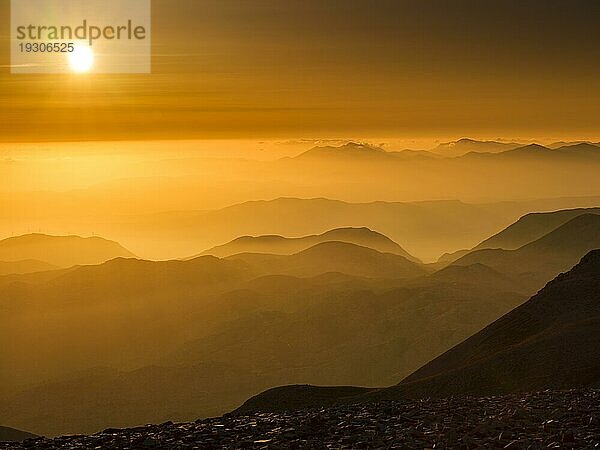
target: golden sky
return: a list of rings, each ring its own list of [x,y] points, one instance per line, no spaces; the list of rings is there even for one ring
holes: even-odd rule
[[[0,131],[5,141],[147,138],[211,138],[375,136],[471,136],[600,138],[600,59],[596,56],[600,39],[600,3],[596,0],[451,0],[153,0],[153,74],[147,75],[10,75],[8,46],[10,1],[0,0]]]

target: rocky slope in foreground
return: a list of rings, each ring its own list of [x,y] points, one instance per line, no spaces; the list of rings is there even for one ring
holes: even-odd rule
[[[304,448],[396,448],[409,449],[442,448],[472,449],[479,448],[503,448],[516,449],[563,448],[591,449],[600,446],[600,390],[580,390],[576,391],[547,391],[538,393],[479,398],[453,398],[442,400],[397,401],[303,410],[276,414],[265,413],[246,416],[228,415],[220,418],[200,420],[194,423],[151,425],[130,429],[109,429],[91,436],[69,436],[50,440],[42,438],[28,440],[19,445],[11,444],[0,444],[0,449],[145,449],[150,448],[173,449],[229,449],[246,448],[269,449]]]

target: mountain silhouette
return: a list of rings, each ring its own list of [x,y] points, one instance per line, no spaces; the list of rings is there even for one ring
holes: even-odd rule
[[[508,143],[493,141],[480,141],[464,138],[459,140],[440,144],[431,151],[435,153],[451,157],[462,156],[468,153],[498,153],[507,151],[521,146],[521,144],[515,143]]]
[[[319,235],[313,235],[295,238],[284,237],[277,235],[270,235],[253,237],[249,236],[243,236],[223,245],[212,248],[202,253],[202,255],[213,255],[219,257],[225,257],[241,253],[263,253],[283,255],[288,255],[299,252],[321,243],[333,241],[351,243],[376,250],[383,253],[393,253],[404,257],[414,262],[420,262],[396,243],[384,235],[363,227],[364,228],[338,228]]]
[[[366,144],[352,142],[337,147],[331,146],[315,147],[295,157],[296,160],[319,159],[341,159],[345,160],[352,159],[385,159],[394,157],[382,148]]]
[[[581,144],[589,144],[600,147],[600,142],[596,142],[596,143],[588,141],[559,141],[546,145],[550,148],[555,149],[562,147],[566,147]]]
[[[504,156],[533,156],[544,155],[549,154],[556,150],[552,150],[547,147],[534,143],[503,152],[499,155]]]
[[[531,391],[549,389],[567,389],[600,385],[600,354],[597,350],[597,344],[600,340],[600,249],[589,252],[572,270],[558,276],[536,295],[464,341],[423,366],[394,386],[388,388],[367,390],[308,386],[285,386],[271,389],[247,400],[236,412],[242,414],[257,412],[281,411],[290,408],[321,407],[333,404],[347,404],[394,399],[472,395],[487,395],[520,391]]]
[[[38,272],[52,270],[58,268],[55,266],[45,262],[32,259],[27,259],[18,261],[6,262],[0,261],[0,276],[4,275],[15,274],[22,274]]]
[[[600,156],[600,147],[598,144],[584,143],[577,143],[579,144],[566,145],[562,147],[557,148],[555,151],[562,155],[571,156],[595,157]]]
[[[407,278],[426,274],[427,272],[422,266],[400,255],[389,253],[383,253],[369,248],[346,242],[331,241],[321,243],[295,254],[287,256],[256,253],[246,253],[234,255],[226,258],[230,260],[241,260],[248,264],[256,273],[301,276],[313,276],[329,272],[338,272],[359,277],[382,278]]]
[[[600,215],[590,214],[583,214],[574,218],[537,240],[514,250],[490,249],[476,250],[464,256],[453,263],[455,265],[469,265],[477,263],[483,264],[509,276],[513,277],[532,289],[538,289],[559,273],[571,267],[586,253],[596,248],[600,248]]]
[[[17,353],[9,345],[0,347],[0,385],[5,386],[29,382],[35,374],[42,379],[60,377],[69,372],[91,366],[112,365],[119,367],[148,363],[172,346],[184,340],[182,322],[193,327],[195,322],[189,323],[189,312],[201,309],[217,295],[252,277],[247,265],[239,261],[230,261],[209,256],[187,261],[150,262],[131,259],[115,259],[99,265],[76,266],[71,268],[48,272],[0,277],[0,338],[5,339],[12,335],[22,348]],[[32,333],[27,323],[35,323],[36,332]],[[34,373],[29,367],[34,360],[36,368]],[[210,318],[202,318],[207,327]],[[116,352],[108,350],[118,348]]]
[[[28,439],[37,437],[37,435],[27,432],[8,427],[0,426],[0,442],[20,442]]]
[[[577,266],[568,272],[560,275],[526,303],[518,307],[481,331],[423,367],[402,381],[400,388],[411,395],[437,395],[485,394],[525,390],[564,389],[593,385],[600,382],[600,354],[596,346],[600,340],[600,250],[595,250],[586,255]]]
[[[450,268],[437,276],[400,256],[346,243],[326,242],[291,256],[250,254],[219,259],[210,255],[187,261],[153,262],[119,258],[97,266],[85,266],[27,275],[5,277],[11,281],[0,284],[0,338],[8,344],[0,347],[0,385],[9,392],[0,393],[0,422],[46,434],[94,431],[104,424],[132,425],[223,413],[251,395],[276,385],[300,382],[374,386],[392,384],[515,307],[526,298],[501,276],[486,268]],[[297,272],[303,279],[287,275],[262,274],[267,270]],[[361,274],[370,278],[334,273],[308,274],[333,270]],[[97,366],[115,367],[118,373],[91,370]],[[52,407],[57,415],[41,416],[36,412]],[[86,369],[93,371],[87,376],[70,375]]]
[[[475,280],[478,286],[483,286],[487,285],[496,289],[502,289],[507,291],[514,290],[518,290],[515,280],[508,276],[483,264],[478,263],[465,266],[452,265],[444,268],[430,275],[428,279],[439,281],[446,281],[452,283],[463,283]]]
[[[447,265],[455,261],[471,252],[472,251],[467,249],[458,250],[453,252],[447,253],[442,254],[434,264],[434,267],[442,268]]]
[[[571,144],[556,148],[552,148],[533,143],[528,145],[521,146],[497,153],[482,153],[472,152],[465,155],[468,158],[487,158],[495,160],[531,159],[550,162],[554,161],[558,162],[571,160],[576,161],[593,161],[600,157],[600,147],[594,144],[586,143]]]
[[[57,267],[68,267],[76,265],[86,265],[99,264],[118,257],[134,258],[134,255],[116,242],[97,237],[84,238],[77,236],[53,236],[41,234],[29,234],[0,240],[0,261],[6,262],[27,260],[29,259],[41,261]]]
[[[542,237],[548,233],[574,218],[584,214],[600,214],[600,208],[582,208],[578,209],[564,210],[545,213],[531,213],[522,217],[516,222],[502,231],[487,239],[475,247],[474,250],[485,249],[494,249],[498,248],[508,250],[516,249]]]
[[[178,258],[190,254],[190,249],[198,249],[198,253],[242,236],[278,235],[283,236],[301,236],[321,234],[325,230],[352,227],[367,227],[380,233],[401,244],[406,251],[418,258],[437,258],[442,248],[461,248],[472,247],[488,236],[516,220],[523,212],[520,208],[506,217],[487,208],[458,201],[448,200],[413,202],[382,202],[353,203],[323,198],[278,198],[274,200],[251,201],[212,211],[202,211],[161,215],[160,222],[153,221],[153,229],[169,243],[170,258]],[[170,241],[175,234],[178,240]],[[156,234],[152,234],[152,239],[156,240]],[[140,223],[139,228],[143,229],[144,224]],[[527,205],[524,213],[531,208]]]

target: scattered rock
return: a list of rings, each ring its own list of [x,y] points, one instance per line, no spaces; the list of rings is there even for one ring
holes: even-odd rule
[[[127,429],[112,428],[90,436],[65,436],[52,439],[42,438],[30,439],[21,443],[0,443],[0,449],[63,449],[67,450],[88,449],[128,450],[149,449],[328,449],[396,448],[409,449],[476,449],[481,448],[518,449],[563,448],[600,449],[600,429],[598,422],[600,390],[588,390],[554,391],[479,398],[470,397],[435,400],[407,400],[292,411],[285,413],[260,413],[249,416],[237,416],[229,414],[220,418],[204,419],[191,423],[152,425]]]

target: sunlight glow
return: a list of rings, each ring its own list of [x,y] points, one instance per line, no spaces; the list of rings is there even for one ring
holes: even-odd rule
[[[74,48],[74,52],[68,53],[68,60],[69,66],[73,72],[79,73],[83,73],[87,72],[92,68],[94,61],[94,55],[92,49],[88,46],[80,44],[76,44]]]

